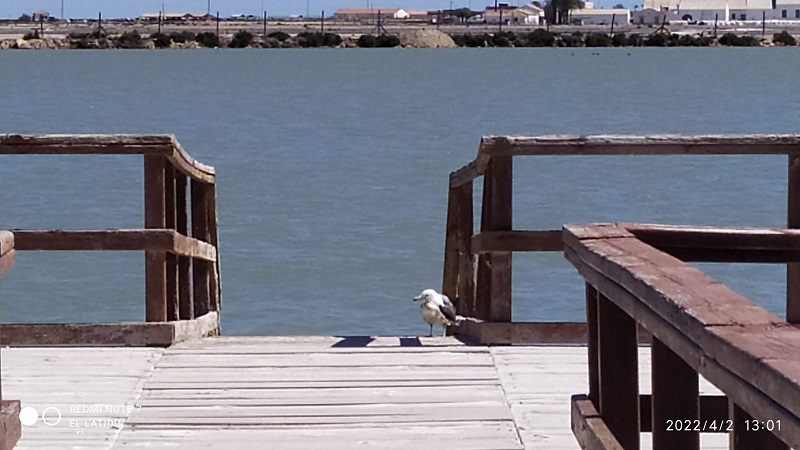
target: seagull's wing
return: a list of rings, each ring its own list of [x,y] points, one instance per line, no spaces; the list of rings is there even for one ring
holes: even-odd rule
[[[456,315],[454,306],[450,300],[447,296],[442,294],[441,296],[442,300],[442,305],[439,307],[442,313],[448,320],[452,322],[456,322]]]

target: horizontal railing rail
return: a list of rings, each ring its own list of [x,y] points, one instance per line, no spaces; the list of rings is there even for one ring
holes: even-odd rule
[[[486,343],[547,342],[562,339],[566,342],[586,342],[587,330],[584,323],[529,323],[512,321],[512,252],[556,252],[564,250],[560,230],[517,230],[513,229],[512,204],[513,156],[638,155],[784,155],[788,157],[788,228],[800,228],[800,134],[761,135],[612,135],[590,136],[555,135],[533,136],[487,136],[482,139],[476,158],[468,164],[450,174],[448,200],[442,291],[455,301],[457,312],[468,319],[458,331]],[[725,237],[708,229],[696,228],[694,245],[671,242],[669,227],[641,227],[630,232],[654,237],[653,245],[677,256],[693,261],[729,261],[734,258],[741,262],[787,262],[787,321],[800,324],[800,259],[790,248],[766,248],[744,254],[733,247],[725,247]],[[474,233],[473,181],[483,176],[479,231]]]
[[[201,331],[209,327],[219,333],[219,314],[221,298],[216,200],[215,169],[193,159],[172,135],[0,135],[0,155],[138,155],[144,159],[144,228],[127,230],[14,230],[17,250],[68,250],[145,251],[145,321],[154,326],[148,327],[128,323],[124,325],[127,335],[134,336],[151,329],[159,342],[170,336],[179,340],[178,330],[198,328],[176,322],[202,319]],[[132,341],[113,333],[114,327],[108,323],[89,328],[73,325],[53,325],[48,343],[81,343],[84,338],[99,341],[110,339],[109,343],[131,343]],[[40,343],[25,327],[9,325],[3,329],[5,342]],[[131,339],[146,345],[158,343],[146,337]],[[168,322],[176,325],[163,326]]]
[[[639,449],[641,431],[652,431],[653,449],[699,449],[701,432],[729,432],[732,450],[800,448],[800,329],[769,312],[681,260],[653,246],[650,239],[663,245],[681,244],[680,234],[685,233],[690,246],[730,249],[744,256],[745,261],[757,259],[745,255],[784,249],[795,253],[800,246],[800,234],[794,230],[724,229],[646,225],[605,224],[601,225],[568,225],[563,228],[564,254],[585,280],[589,337],[589,396],[573,396],[572,426],[582,449]],[[646,410],[639,392],[637,330],[640,326],[651,334],[652,393],[648,397]],[[699,374],[723,391],[728,402],[717,396],[699,396]],[[675,429],[689,424],[689,429]],[[700,236],[710,239],[701,243]]]

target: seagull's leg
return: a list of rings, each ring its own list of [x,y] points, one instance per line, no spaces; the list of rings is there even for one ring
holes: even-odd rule
[[[430,325],[430,329],[428,337],[432,337],[432,329],[433,325],[432,324],[428,324]]]
[[[446,337],[447,335],[447,325],[443,325],[443,332],[442,337]]]

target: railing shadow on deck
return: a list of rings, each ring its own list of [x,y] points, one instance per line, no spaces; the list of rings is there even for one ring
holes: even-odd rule
[[[467,319],[451,331],[471,340],[486,344],[538,343],[542,344],[587,343],[586,323],[512,322],[512,252],[560,252],[564,250],[561,230],[514,230],[512,224],[512,165],[514,156],[638,155],[783,155],[788,158],[788,228],[800,228],[800,135],[702,135],[698,136],[668,135],[637,136],[627,135],[583,136],[548,135],[528,137],[514,136],[491,136],[482,138],[476,160],[450,174],[445,243],[442,292],[454,300],[458,313]],[[787,321],[800,324],[800,263],[790,262],[788,266],[787,287]],[[479,233],[473,235],[473,181],[483,175],[483,184]],[[724,248],[716,252],[717,261],[726,256]],[[646,342],[649,335],[640,329],[639,339]],[[695,254],[704,255],[702,245],[695,249]]]
[[[144,228],[129,230],[13,230],[17,251],[64,250],[145,251],[145,322],[94,324],[2,324],[0,338],[3,345],[90,345],[165,346],[190,338],[219,333],[220,281],[215,180],[215,169],[191,159],[173,135],[0,135],[0,155],[140,155],[144,164]]]

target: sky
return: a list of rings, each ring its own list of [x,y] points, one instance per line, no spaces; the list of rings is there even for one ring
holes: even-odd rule
[[[489,4],[494,4],[494,0],[415,0],[211,0],[211,13],[219,12],[221,17],[228,17],[234,14],[246,14],[261,15],[261,11],[266,11],[271,16],[305,15],[307,7],[311,17],[318,17],[323,9],[328,17],[336,9],[346,7],[376,7],[397,7],[409,10],[435,10],[461,7],[470,7],[476,10],[484,9]],[[81,18],[96,17],[100,11],[105,18],[136,17],[145,12],[156,12],[160,10],[163,2],[165,12],[207,12],[208,0],[151,0],[63,0],[65,16],[69,18]],[[29,14],[38,9],[44,9],[53,16],[60,17],[62,0],[0,0],[0,18],[10,19],[19,17],[23,13]],[[595,0],[595,6],[611,7],[619,0]],[[512,5],[527,3],[531,0],[501,0]]]

